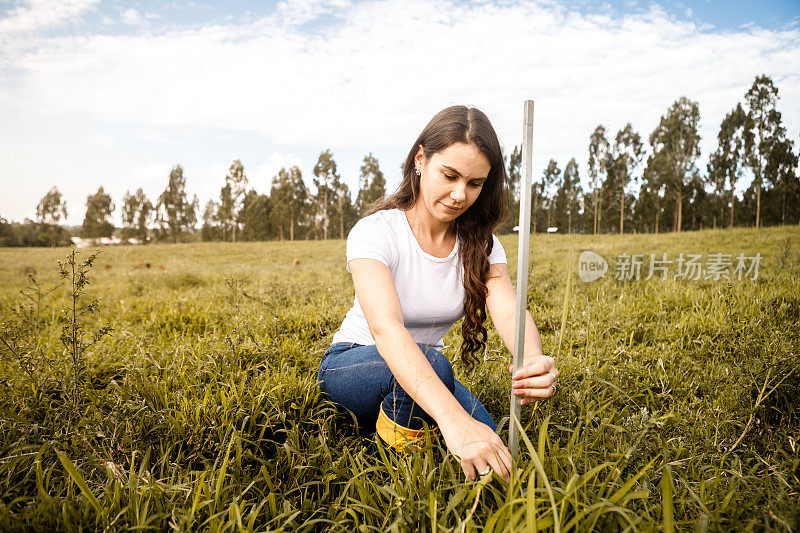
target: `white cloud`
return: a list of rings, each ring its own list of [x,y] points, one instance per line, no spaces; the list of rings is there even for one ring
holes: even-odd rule
[[[246,173],[248,176],[249,186],[263,192],[268,192],[271,187],[273,178],[281,168],[289,168],[293,166],[302,166],[301,158],[294,155],[275,151],[270,154],[268,160],[256,167],[254,171]]]
[[[130,8],[121,13],[121,18],[122,22],[128,25],[137,25],[141,24],[145,21],[141,16],[136,9]]]
[[[5,17],[0,20],[0,36],[11,34],[28,32],[56,26],[66,21],[73,20],[99,2],[99,0],[28,0],[24,5],[8,11]]]
[[[135,192],[137,188],[142,188],[144,193],[154,206],[167,185],[170,174],[175,164],[160,161],[141,164],[123,172],[117,179],[105,180],[102,184],[106,192],[110,194],[117,208],[114,214],[115,223],[119,224],[121,220],[121,207],[124,196],[127,192]],[[219,162],[211,165],[199,165],[193,164],[181,165],[187,186],[187,195],[190,202],[196,194],[200,200],[200,207],[201,211],[198,216],[202,213],[202,208],[208,199],[218,199],[220,191],[228,167],[226,163]],[[74,213],[69,218],[77,223],[81,222],[74,215],[82,216],[83,212],[82,208],[86,195],[94,193],[101,184],[97,183],[78,194],[66,196],[68,204],[73,206]]]
[[[736,31],[712,32],[691,22],[677,20],[656,7],[643,14],[615,17],[611,11],[586,16],[551,2],[469,3],[389,0],[361,2],[317,0],[311,3],[289,0],[280,3],[273,14],[241,24],[240,20],[198,27],[173,26],[160,32],[149,30],[120,35],[96,34],[39,39],[22,50],[21,38],[0,42],[0,63],[16,74],[10,82],[0,81],[0,120],[5,105],[38,120],[71,116],[90,117],[128,131],[150,131],[155,138],[178,130],[262,135],[269,150],[278,150],[267,160],[252,162],[251,183],[263,192],[277,169],[293,159],[283,147],[402,153],[433,113],[452,103],[472,104],[484,110],[492,120],[507,150],[520,141],[522,100],[536,99],[535,176],[552,156],[562,167],[574,156],[585,171],[588,136],[598,123],[603,123],[612,135],[629,121],[645,139],[672,102],[685,95],[701,104],[702,166],[714,146],[719,123],[761,72],[772,76],[780,90],[779,108],[795,141],[800,127],[800,35],[797,27],[773,32],[752,26]],[[190,173],[194,185],[206,175],[211,182],[202,190],[216,198],[229,161]]]
[[[286,24],[295,25],[300,25],[331,14],[350,6],[349,0],[285,0],[278,3],[276,7],[276,12],[281,21]]]
[[[187,194],[190,201],[195,194],[199,197],[201,209],[208,199],[219,199],[220,194],[220,190],[224,184],[224,179],[228,171],[229,166],[229,162],[218,162],[210,165],[206,165],[200,166],[189,163],[183,166],[184,175],[187,181]],[[166,179],[163,180],[162,191],[166,184]]]

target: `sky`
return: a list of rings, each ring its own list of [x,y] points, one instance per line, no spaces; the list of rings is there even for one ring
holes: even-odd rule
[[[141,187],[153,201],[164,190],[171,167],[182,165],[189,195],[198,195],[201,207],[218,196],[231,161],[241,159],[251,188],[268,194],[272,178],[282,166],[298,165],[313,194],[312,170],[320,152],[330,148],[354,199],[363,157],[370,152],[378,159],[391,191],[400,183],[400,165],[419,132],[436,112],[452,104],[474,105],[489,116],[507,153],[521,142],[523,101],[535,101],[533,171],[536,180],[552,157],[562,169],[573,156],[578,163],[585,188],[589,136],[597,125],[604,124],[611,137],[628,122],[646,140],[670,105],[683,95],[699,103],[701,154],[696,166],[703,172],[723,117],[741,101],[757,75],[768,74],[779,89],[779,105],[790,140],[800,143],[800,1],[759,2],[704,0],[676,2],[611,1],[481,0],[466,2],[323,0],[267,2],[48,0],[0,1],[0,217],[15,221],[34,217],[37,203],[54,186],[67,200],[68,224],[81,224],[87,196],[103,186],[118,207],[125,193]]]

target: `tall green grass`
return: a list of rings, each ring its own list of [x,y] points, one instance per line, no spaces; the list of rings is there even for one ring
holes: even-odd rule
[[[466,483],[458,463],[435,437],[416,453],[399,454],[357,431],[351,415],[320,399],[315,379],[320,358],[353,300],[352,282],[344,269],[344,242],[252,243],[105,248],[94,263],[82,298],[99,300],[99,311],[79,317],[86,332],[110,323],[114,331],[86,349],[79,395],[72,394],[72,360],[61,343],[59,314],[72,300],[67,286],[46,292],[59,282],[56,260],[66,257],[66,249],[0,250],[0,318],[3,337],[16,349],[0,348],[0,530],[72,530],[388,531],[425,530],[448,531],[731,530],[798,529],[800,488],[800,371],[798,365],[800,306],[800,231],[794,227],[647,236],[533,236],[528,305],[543,337],[545,352],[556,356],[561,384],[554,398],[522,410],[520,459],[509,485],[496,477]],[[679,280],[617,281],[611,275],[586,285],[576,277],[576,259],[582,249],[592,249],[611,261],[619,253],[761,253],[763,258],[758,280],[684,281]],[[508,435],[508,353],[491,327],[484,363],[468,375],[457,361],[458,327],[444,338],[458,377],[481,399]],[[514,279],[515,237],[501,237]],[[25,277],[35,267],[38,293]]]

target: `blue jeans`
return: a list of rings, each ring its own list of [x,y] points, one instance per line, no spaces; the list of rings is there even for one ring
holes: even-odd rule
[[[436,422],[416,404],[410,395],[405,392],[396,380],[375,345],[364,345],[352,343],[336,343],[327,349],[321,361],[318,379],[323,396],[351,411],[355,415],[362,433],[367,434],[375,431],[375,425],[381,406],[386,415],[396,423],[412,430],[422,429],[424,421],[430,426],[435,426]],[[454,377],[451,363],[441,352],[428,345],[418,344],[438,376],[451,392],[462,407],[476,419],[496,431],[497,427],[488,411],[472,393]]]

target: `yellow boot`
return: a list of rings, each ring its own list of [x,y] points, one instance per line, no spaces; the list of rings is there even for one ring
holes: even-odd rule
[[[376,431],[379,437],[390,447],[397,450],[402,450],[408,447],[415,449],[419,449],[424,442],[426,433],[424,428],[416,430],[404,427],[387,416],[381,405],[376,425]],[[437,428],[433,427],[432,430]]]

